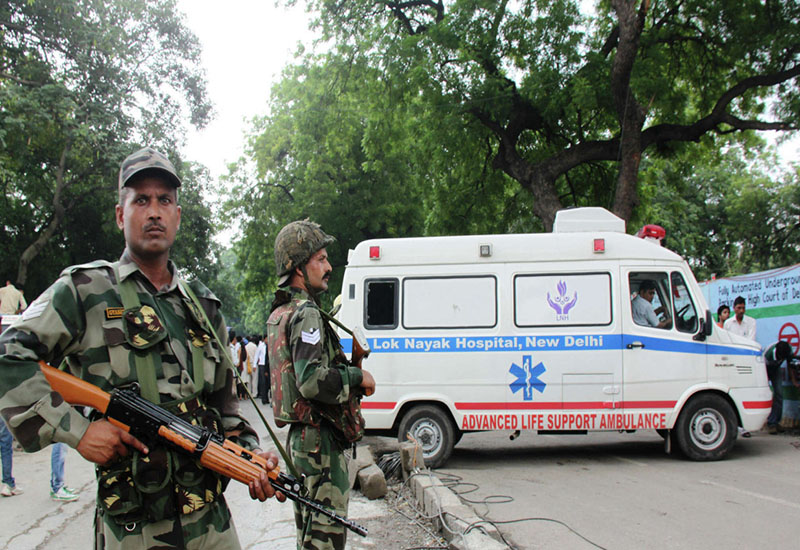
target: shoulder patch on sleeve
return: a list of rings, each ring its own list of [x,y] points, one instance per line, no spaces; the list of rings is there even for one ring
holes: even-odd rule
[[[103,267],[110,268],[112,267],[112,263],[105,260],[97,260],[92,262],[84,264],[74,265],[66,268],[62,271],[60,276],[70,275],[75,272],[81,270],[93,269]]]
[[[317,328],[313,328],[308,331],[301,331],[301,338],[302,342],[312,345],[315,345],[319,343],[321,335],[321,331]]]
[[[25,310],[22,315],[22,319],[26,321],[37,318],[43,313],[50,303],[49,296],[43,299],[38,299]]]

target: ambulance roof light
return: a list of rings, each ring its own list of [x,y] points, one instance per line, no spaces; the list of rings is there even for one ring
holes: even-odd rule
[[[649,224],[642,227],[637,233],[637,237],[654,242],[661,245],[666,235],[665,229],[659,225]]]
[[[370,246],[369,249],[369,258],[372,260],[379,260],[381,256],[380,246]]]

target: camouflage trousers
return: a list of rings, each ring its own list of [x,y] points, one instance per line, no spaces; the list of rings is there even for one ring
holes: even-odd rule
[[[303,424],[293,424],[289,432],[287,447],[292,460],[300,473],[305,475],[305,485],[309,497],[319,501],[342,516],[346,516],[349,496],[349,484],[347,462],[341,445],[335,437],[331,428],[324,425],[319,429]],[[294,508],[297,531],[297,548],[304,550],[341,550],[345,548],[346,538],[346,528],[319,514],[310,513],[308,509],[295,504]]]
[[[232,518],[223,496],[218,500],[191,514],[182,515],[177,518],[148,523],[138,523],[131,526],[121,526],[106,518],[99,508],[95,517],[95,550],[204,550],[208,549],[237,550],[241,548]]]

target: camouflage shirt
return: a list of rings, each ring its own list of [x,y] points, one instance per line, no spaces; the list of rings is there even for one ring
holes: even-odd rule
[[[157,388],[162,402],[185,398],[195,393],[191,349],[193,344],[203,348],[203,381],[201,395],[207,406],[215,408],[221,414],[224,430],[243,430],[235,440],[250,450],[258,446],[258,439],[254,431],[241,416],[234,391],[233,374],[222,359],[227,349],[227,334],[218,299],[199,281],[188,282],[223,341],[221,349],[207,332],[200,314],[179,286],[176,266],[169,262],[172,279],[169,285],[156,290],[125,251],[117,264],[102,261],[66,268],[56,282],[34,301],[22,317],[0,336],[0,414],[25,450],[33,453],[52,442],[64,442],[76,448],[90,422],[51,389],[37,363],[41,359],[54,366],[65,363],[68,372],[107,391],[137,380],[130,338],[134,343],[148,335],[125,329],[122,304],[114,273],[117,265],[121,281],[132,279],[143,311],[154,313],[166,330],[166,336],[157,342],[156,370]]]
[[[287,422],[319,423],[311,417],[315,411],[324,413],[332,408],[348,404],[351,391],[360,386],[363,377],[361,369],[346,364],[335,332],[323,319],[316,304],[305,291],[291,287],[288,292],[280,291],[275,295],[280,304],[274,309],[268,321],[268,349],[275,418]]]

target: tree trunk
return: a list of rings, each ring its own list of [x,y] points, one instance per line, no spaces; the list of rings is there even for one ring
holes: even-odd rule
[[[611,88],[620,126],[620,144],[619,157],[620,167],[613,208],[615,214],[627,221],[639,201],[637,187],[642,147],[642,131],[645,120],[645,112],[635,97],[630,87],[630,81],[645,17],[649,6],[649,0],[642,0],[638,13],[632,0],[612,0],[612,6],[617,14],[619,25],[619,39],[611,70]]]
[[[65,217],[66,209],[63,203],[63,193],[68,185],[65,183],[65,171],[66,158],[71,146],[68,142],[63,148],[56,173],[56,185],[52,202],[53,214],[50,221],[47,225],[38,235],[34,242],[25,249],[20,258],[17,277],[17,282],[23,286],[26,282],[29,266],[57,231]]]

